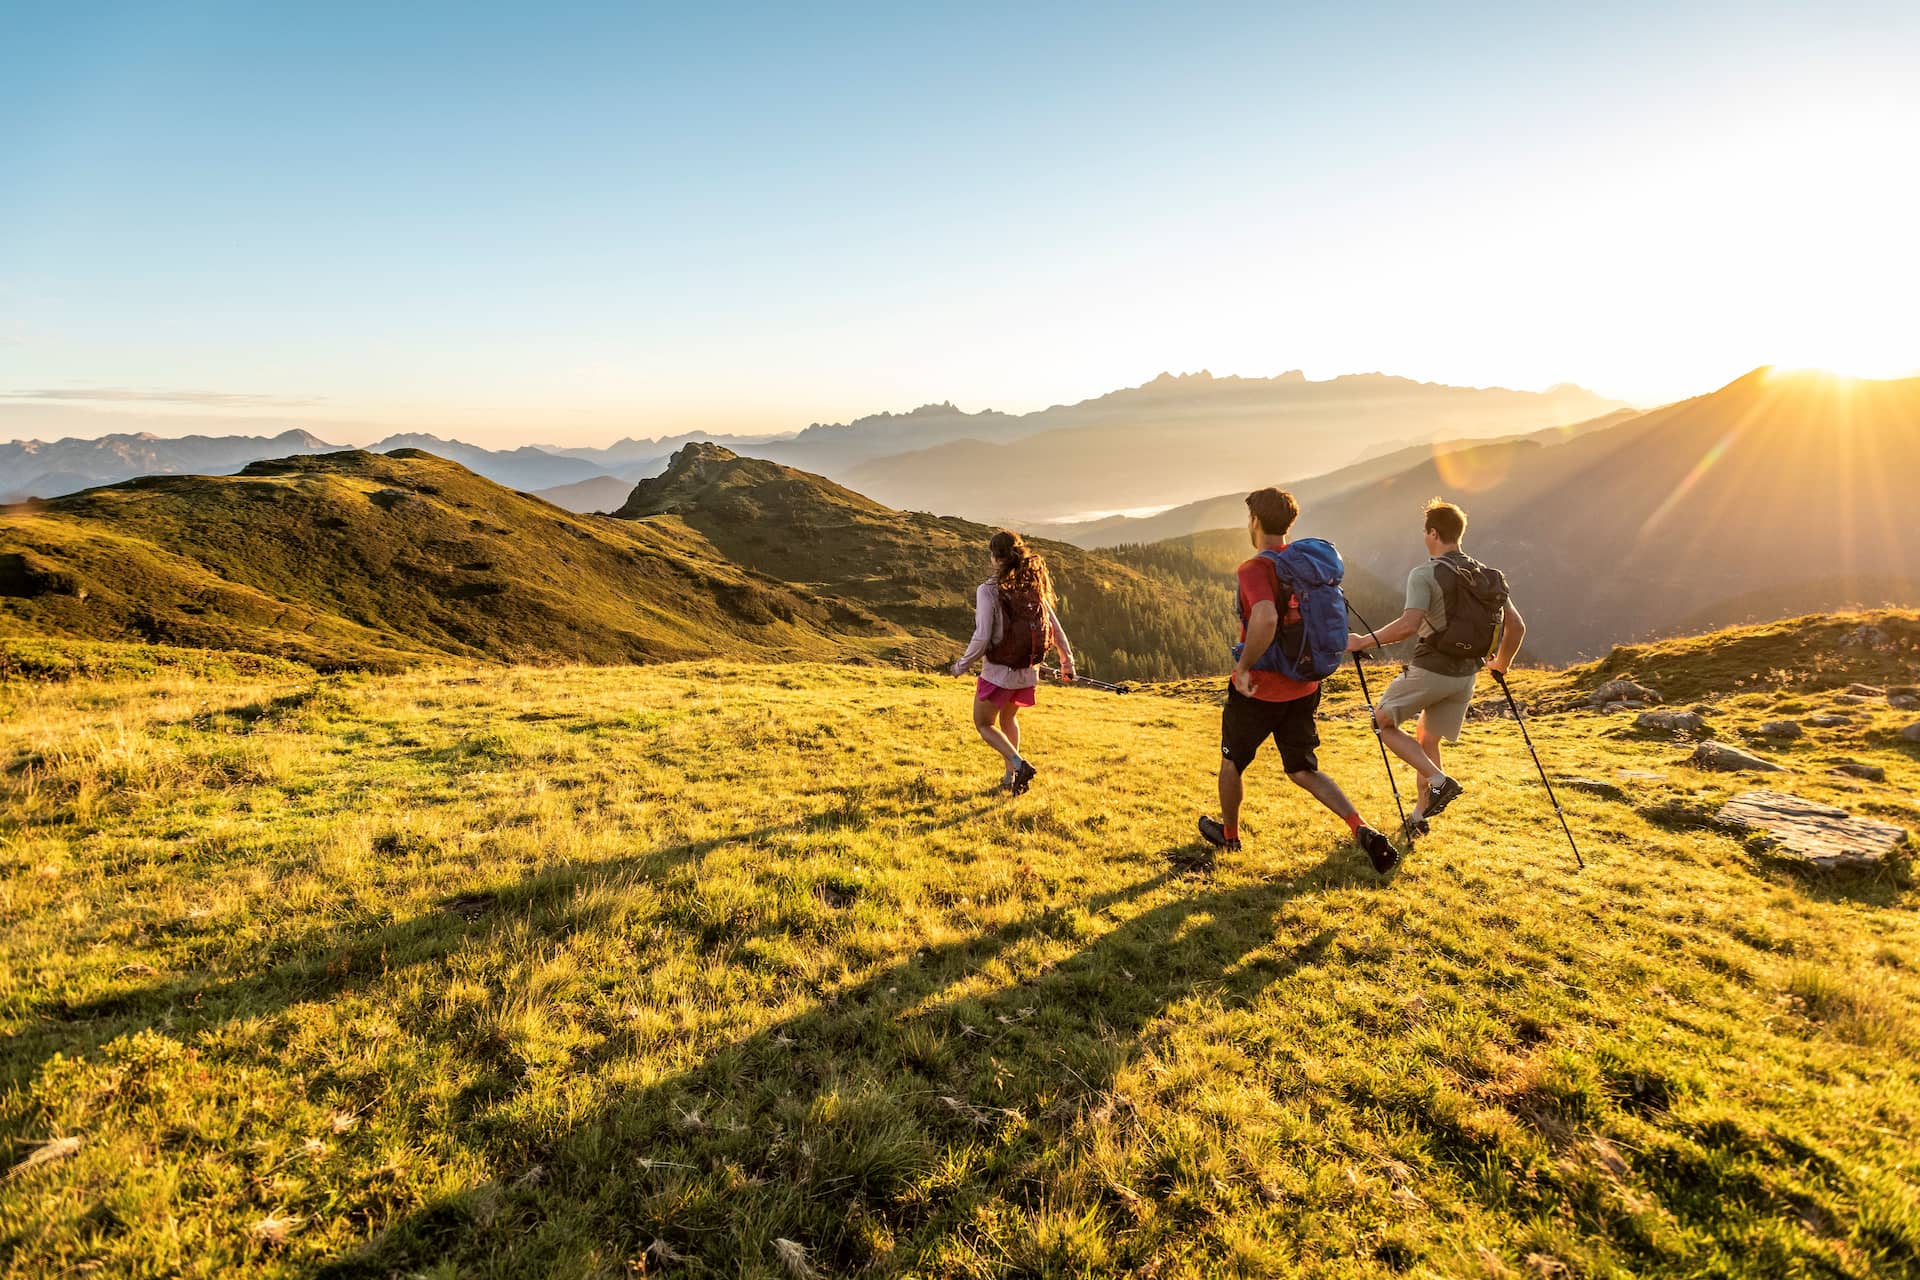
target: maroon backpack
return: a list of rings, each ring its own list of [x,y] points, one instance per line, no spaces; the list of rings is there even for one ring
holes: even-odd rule
[[[991,642],[984,654],[987,661],[1013,669],[1024,669],[1037,665],[1044,656],[1048,641],[1046,610],[1038,589],[1030,588],[1013,592],[1001,587],[998,592],[998,607],[1001,625],[999,637]]]

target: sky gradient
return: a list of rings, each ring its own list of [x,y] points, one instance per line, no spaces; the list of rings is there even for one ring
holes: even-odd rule
[[[590,443],[688,430],[779,431],[932,401],[1023,411],[1135,384],[1164,369],[1255,375],[1380,370],[1442,382],[1536,388],[1567,380],[1643,404],[1704,391],[1765,362],[1889,377],[1920,368],[1920,257],[1911,228],[1920,216],[1920,5],[1615,5],[1548,15],[1537,6],[1489,5],[1443,14],[1434,6],[914,6],[362,5],[0,3],[0,436],[35,435],[24,405],[177,415],[182,429],[224,419],[304,424],[351,444],[397,429],[440,430],[482,443]]]

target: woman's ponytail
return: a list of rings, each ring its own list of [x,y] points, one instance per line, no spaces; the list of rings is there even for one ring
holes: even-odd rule
[[[1043,558],[1028,545],[1018,533],[1002,530],[995,534],[989,544],[989,552],[1000,566],[997,585],[1008,592],[1036,590],[1042,602],[1050,609],[1054,603],[1054,594],[1049,572]]]

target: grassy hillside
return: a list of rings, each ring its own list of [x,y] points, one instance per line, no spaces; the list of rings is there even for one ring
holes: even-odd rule
[[[1634,734],[1620,715],[1541,714],[1535,735],[1555,772],[1653,771],[1608,797],[1565,789],[1590,869],[1575,873],[1510,723],[1478,723],[1454,758],[1470,790],[1393,878],[1376,879],[1333,821],[1256,764],[1243,852],[1202,878],[1174,872],[1217,763],[1215,706],[1173,698],[1048,691],[1026,722],[1039,784],[1014,802],[988,793],[999,768],[964,730],[964,684],[881,669],[693,663],[630,669],[422,668],[392,677],[185,665],[126,680],[95,650],[96,678],[0,681],[0,1159],[0,1271],[52,1275],[777,1275],[1896,1276],[1920,1267],[1920,922],[1905,861],[1874,875],[1808,875],[1691,818],[1748,783],[1679,766],[1687,747]],[[1890,733],[1909,718],[1877,702],[1794,756],[1784,787],[1919,827],[1920,750]],[[1330,686],[1323,761],[1381,822],[1392,807],[1345,678]],[[1749,683],[1716,707],[1728,735],[1808,696]],[[1829,777],[1819,757],[1838,749],[1886,768],[1884,785]],[[1727,649],[1662,655],[1670,681]]]
[[[326,666],[390,666],[431,657],[618,662],[703,655],[722,650],[777,656],[833,657],[904,636],[874,618],[837,614],[827,606],[733,564],[685,527],[593,521],[500,487],[440,458],[404,449],[392,455],[346,452],[253,464],[234,477],[151,477],[0,514],[0,628],[19,634],[252,649]]]
[[[926,666],[951,662],[972,630],[972,590],[987,572],[988,527],[891,510],[818,477],[707,446],[688,446],[669,472],[634,489],[619,520],[577,515],[482,479],[454,463],[404,448],[388,456],[355,451],[253,464],[236,477],[153,477],[0,512],[0,634],[252,649],[326,667],[396,667],[425,659],[622,662],[727,654],[779,658],[872,658]],[[1046,543],[1083,671],[1110,679],[1163,679],[1215,669],[1223,659],[1230,619],[1207,594],[1075,548]]]
[[[956,646],[971,634],[973,590],[992,570],[986,549],[993,527],[922,512],[899,512],[821,477],[757,459],[741,458],[715,445],[690,445],[677,454],[662,475],[638,483],[619,517],[685,523],[737,562],[821,597],[842,600],[902,627],[944,635]],[[1232,618],[1218,583],[1161,575],[1064,544],[1035,540],[1046,556],[1060,596],[1060,612],[1085,674],[1108,679],[1162,679],[1216,670],[1226,661]],[[950,660],[957,648],[928,648],[927,661]]]

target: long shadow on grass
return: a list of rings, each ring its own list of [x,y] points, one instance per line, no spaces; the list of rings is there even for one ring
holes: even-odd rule
[[[748,832],[661,846],[631,857],[553,865],[496,890],[444,899],[429,913],[394,923],[380,915],[364,915],[261,944],[259,957],[237,976],[201,969],[171,979],[130,986],[82,1000],[44,999],[36,1002],[21,1033],[0,1043],[0,1087],[26,1087],[50,1054],[86,1055],[122,1035],[157,1027],[180,1039],[237,1020],[268,1017],[301,1002],[328,1000],[366,987],[406,968],[436,963],[466,947],[487,947],[494,936],[519,928],[554,937],[597,926],[608,901],[589,892],[599,886],[654,881],[727,846],[758,843],[782,836],[864,823],[866,813],[842,805]],[[903,790],[869,796],[869,805],[899,819],[929,818],[942,807],[938,800],[902,809],[886,807]],[[984,804],[915,829],[928,830],[963,821],[990,806]]]
[[[1066,1165],[1090,1113],[1125,1113],[1133,1104],[1114,1090],[1117,1072],[1147,1051],[1156,1020],[1190,997],[1241,1005],[1322,958],[1334,934],[1288,926],[1284,910],[1295,896],[1351,882],[1353,857],[1345,846],[1293,880],[1208,887],[1141,910],[1134,907],[1168,878],[1146,878],[1066,912],[1054,908],[890,965],[800,1014],[708,1051],[698,1065],[616,1095],[587,1116],[561,1127],[504,1106],[464,1134],[494,1171],[494,1181],[401,1218],[365,1249],[322,1270],[331,1280],[473,1264],[494,1275],[545,1274],[574,1260],[638,1259],[656,1238],[710,1274],[776,1274],[775,1239],[799,1240],[823,1274],[912,1270],[943,1242],[978,1233],[975,1210],[994,1202],[1034,1207],[1052,1169]],[[1140,1192],[1178,1198],[1178,1155],[1168,1152]]]

